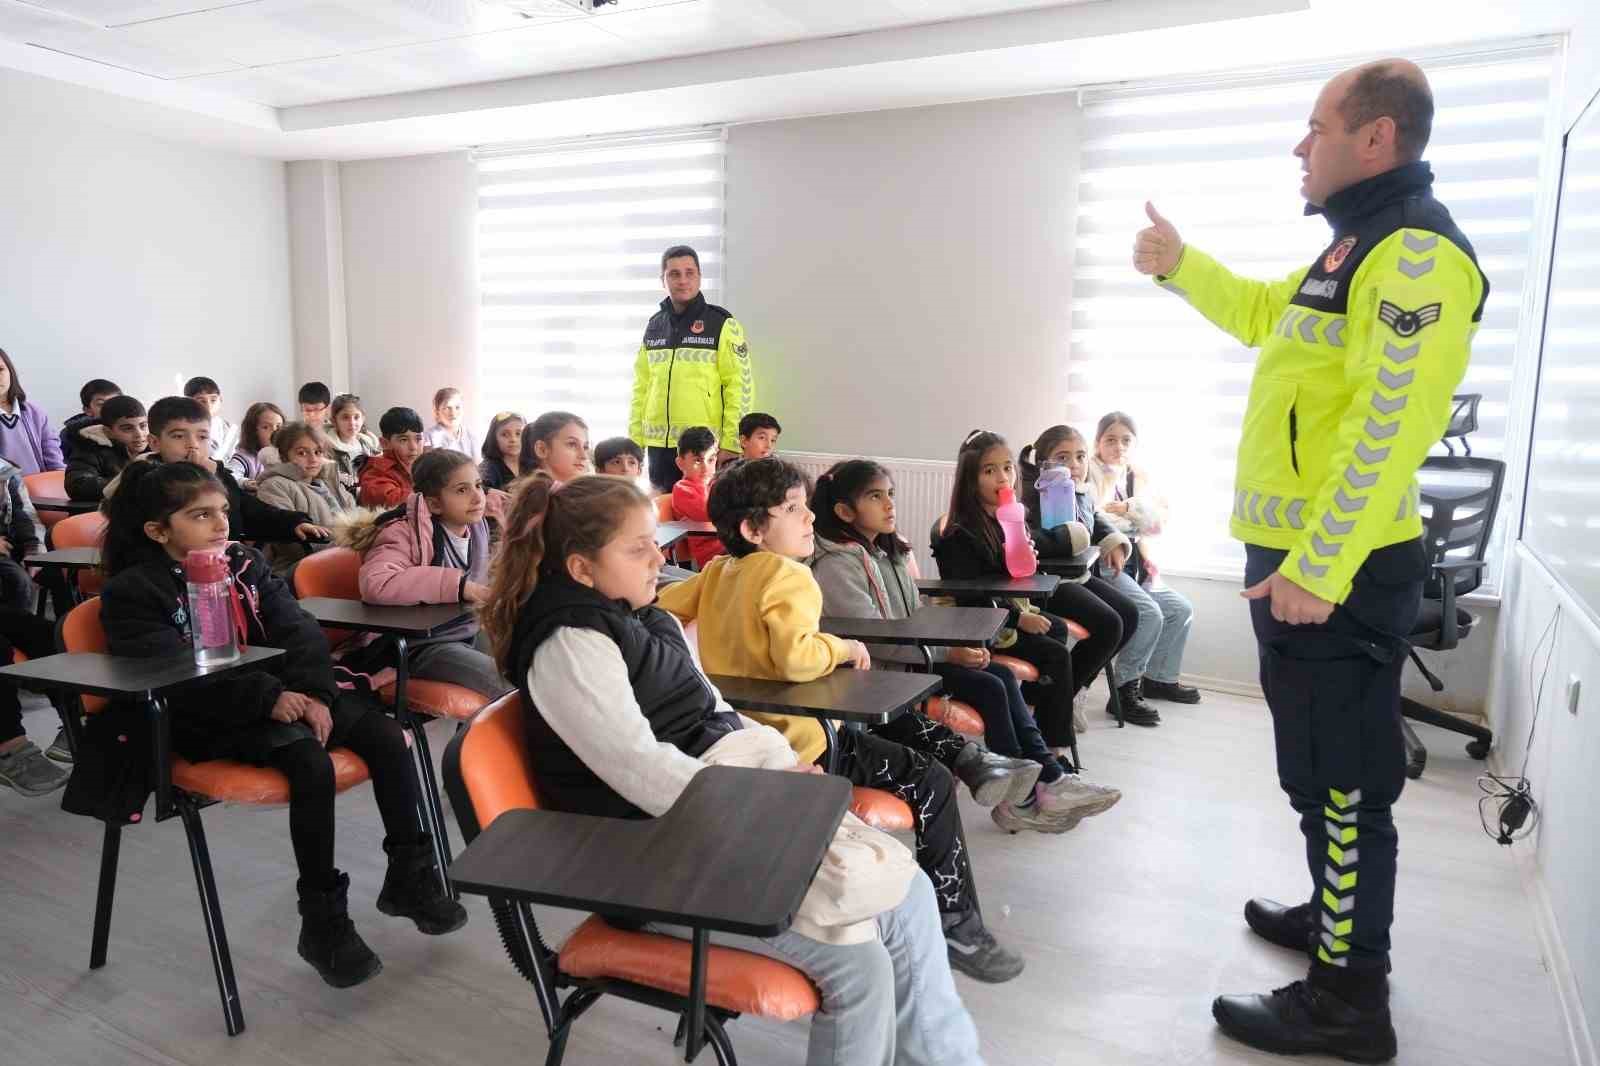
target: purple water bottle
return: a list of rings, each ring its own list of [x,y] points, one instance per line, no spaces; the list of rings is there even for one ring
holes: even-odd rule
[[[1075,482],[1063,463],[1045,463],[1036,483],[1040,504],[1040,527],[1047,530],[1056,528],[1075,519]]]
[[[196,664],[203,668],[232,662],[240,656],[229,591],[229,574],[226,556],[220,552],[190,551],[184,561],[193,645]]]

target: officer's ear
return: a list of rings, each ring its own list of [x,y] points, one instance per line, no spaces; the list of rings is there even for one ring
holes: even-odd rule
[[[1387,155],[1394,155],[1398,160],[1397,136],[1398,132],[1395,120],[1388,116],[1380,116],[1371,123],[1366,135],[1360,146],[1364,154],[1374,158],[1380,158]]]

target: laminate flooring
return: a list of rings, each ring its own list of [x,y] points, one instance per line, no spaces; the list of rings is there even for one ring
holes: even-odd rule
[[[382,974],[353,991],[329,989],[298,957],[293,868],[285,810],[212,807],[204,815],[247,1023],[241,1037],[225,1036],[184,836],[177,821],[126,830],[107,967],[92,973],[87,967],[101,831],[98,823],[61,812],[58,796],[29,800],[0,788],[0,1057],[2,1066],[313,1066],[416,1063],[491,1064],[542,1062],[548,1044],[530,991],[507,963],[483,900],[468,898],[471,922],[456,935],[429,939],[372,907],[382,876],[381,830],[367,786],[341,797],[337,863],[351,874],[351,916],[384,963]],[[1029,967],[1019,979],[997,987],[956,978],[979,1027],[990,1066],[1256,1064],[1281,1061],[1239,1046],[1215,1032],[1208,1004],[1220,992],[1266,991],[1303,973],[1304,961],[1253,938],[1239,914],[1246,897],[1304,898],[1303,844],[1274,776],[1269,718],[1261,701],[1209,692],[1199,707],[1164,706],[1161,729],[1117,728],[1095,707],[1082,749],[1090,774],[1125,791],[1121,805],[1064,836],[1005,835],[965,796],[961,805],[986,915],[995,934],[1025,955]],[[1479,829],[1474,764],[1453,736],[1419,726],[1432,756],[1424,779],[1409,783],[1398,811],[1402,848],[1395,937],[1393,1005],[1404,1064],[1557,1066],[1569,1062],[1554,987],[1541,958],[1528,900],[1510,856]],[[674,1019],[654,1010],[605,998],[578,1023],[566,1063],[652,1065],[681,1061],[669,1043]],[[729,1028],[742,1063],[802,1064],[806,1027],[743,1018]],[[558,942],[579,916],[539,909],[545,935]],[[24,719],[41,746],[54,734],[54,716],[42,708]],[[434,725],[435,751],[443,750],[449,727]]]

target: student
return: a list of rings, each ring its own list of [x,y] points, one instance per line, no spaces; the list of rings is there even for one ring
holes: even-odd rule
[[[221,389],[210,377],[198,376],[188,380],[183,387],[183,395],[196,400],[206,409],[210,416],[210,457],[215,461],[224,462],[232,455],[240,440],[240,430],[222,417]]]
[[[204,469],[190,463],[140,464],[131,467],[112,503],[103,556],[109,579],[102,594],[101,618],[112,654],[149,659],[190,654],[191,640],[183,561],[190,551],[225,553],[243,641],[283,649],[288,653],[253,668],[235,671],[207,685],[173,691],[168,697],[173,751],[191,760],[234,759],[275,769],[288,777],[290,835],[298,868],[299,952],[334,988],[355,985],[378,973],[382,964],[357,933],[346,912],[349,877],[334,867],[335,793],[330,747],[347,747],[367,763],[384,828],[388,868],[376,905],[384,914],[411,919],[421,932],[436,936],[462,927],[467,912],[445,894],[433,867],[432,842],[417,826],[418,797],[409,751],[399,726],[369,701],[338,689],[326,638],[255,549],[230,542],[229,489]]]
[[[512,482],[521,476],[521,443],[525,425],[523,417],[515,412],[505,411],[495,415],[490,424],[482,449],[481,474],[486,487],[509,491]]]
[[[229,501],[228,519],[232,540],[255,539],[280,542],[325,540],[331,536],[330,530],[316,524],[303,512],[285,510],[261,501],[254,494],[244,492],[228,470],[208,458],[210,414],[194,399],[172,396],[153,402],[147,415],[153,450],[125,467],[122,473],[105,485],[101,510],[109,515],[113,499],[132,472],[148,466],[186,462],[198,466],[223,486]]]
[[[438,389],[433,398],[433,405],[436,421],[426,434],[428,448],[454,450],[470,456],[479,455],[480,445],[466,424],[461,391],[453,386]]]
[[[35,590],[33,581],[22,562],[25,557],[40,551],[44,540],[44,532],[18,468],[4,459],[0,459],[0,607],[28,611],[33,608]]]
[[[276,460],[270,449],[272,438],[285,423],[285,417],[281,409],[271,402],[257,402],[248,408],[241,422],[239,443],[225,464],[229,472],[239,481],[252,487],[264,464],[264,459]]]
[[[121,388],[109,380],[96,378],[86,382],[80,390],[81,412],[65,421],[58,436],[64,461],[70,462],[78,431],[84,428],[99,424],[101,409],[105,401],[122,393]]]
[[[304,422],[292,422],[282,428],[273,438],[273,446],[282,461],[262,471],[257,483],[257,495],[260,501],[283,509],[308,515],[313,523],[331,530],[340,516],[356,510],[355,499],[339,480],[337,465],[327,457],[324,435]],[[328,546],[324,543],[300,545],[274,543],[269,545],[266,553],[275,573],[287,580],[294,565],[307,555]]]
[[[18,468],[24,475],[65,469],[58,436],[50,429],[48,417],[42,409],[28,403],[11,358],[4,350],[0,348],[0,456]]]
[[[381,454],[382,447],[377,436],[364,428],[365,418],[359,396],[347,393],[333,398],[331,409],[331,430],[324,434],[331,458],[337,466],[339,481],[354,494],[357,488],[360,469],[368,459]]]
[[[704,571],[661,591],[660,606],[684,621],[699,620],[699,656],[707,672],[803,683],[825,675],[845,664],[868,668],[871,657],[863,644],[819,632],[822,592],[804,561],[815,552],[811,512],[807,509],[805,476],[797,468],[776,458],[732,464],[713,485],[708,509],[729,554],[712,560]],[[1021,956],[1001,946],[986,928],[978,908],[952,775],[940,758],[867,731],[839,731],[839,770],[855,784],[885,789],[905,800],[912,810],[918,863],[934,883],[952,966],[977,979],[996,983],[1015,979],[1025,966]],[[781,732],[803,763],[815,764],[825,755],[826,736],[815,719],[781,715],[751,715]]]
[[[81,425],[75,432],[64,481],[68,497],[74,500],[97,502],[102,499],[105,485],[119,475],[131,460],[147,455],[150,445],[147,416],[143,404],[134,397],[120,394],[107,400],[100,408],[100,418],[95,424]]]
[[[319,381],[313,381],[302,385],[297,394],[297,402],[300,408],[301,421],[316,427],[324,427],[328,421],[332,396],[331,391],[327,385]]]
[[[0,679],[0,783],[24,796],[33,797],[49,794],[66,784],[70,773],[38,748],[27,736],[21,719],[21,706],[17,686],[9,680]],[[16,650],[31,658],[40,658],[57,652],[54,623],[34,616],[31,611],[0,606],[0,665],[8,665],[15,661]]]
[[[483,618],[498,660],[517,681],[529,710],[528,749],[545,805],[556,810],[632,818],[663,815],[699,770],[735,744],[761,751],[737,764],[797,769],[793,752],[768,730],[733,712],[700,670],[676,620],[651,605],[663,557],[654,545],[654,508],[634,484],[615,477],[585,477],[560,487],[546,475],[535,474],[518,495]],[[975,1027],[957,994],[939,940],[933,894],[926,878],[915,872],[902,903],[848,926],[812,923],[804,903],[792,929],[772,938],[718,936],[717,942],[781,960],[800,969],[818,988],[822,1007],[812,1017],[807,1061],[811,1066],[980,1064]]]
[[[718,447],[715,435],[709,427],[695,426],[687,429],[680,435],[677,445],[677,466],[681,476],[671,489],[672,512],[675,519],[702,522],[711,522],[707,508],[709,488],[716,471],[718,459]],[[701,570],[714,557],[725,552],[718,538],[706,536],[687,537],[690,556],[696,568]]]
[[[1130,542],[1095,506],[1088,470],[1086,441],[1073,427],[1060,424],[1044,430],[1035,443],[1024,448],[1018,460],[1022,486],[1019,497],[1027,509],[1029,529],[1043,557],[1074,555],[1067,526],[1080,526],[1088,532],[1088,541],[1100,549],[1102,562],[1125,556]],[[1136,603],[1109,581],[1091,572],[1073,581],[1063,581],[1047,605],[1047,610],[1082,624],[1091,635],[1072,649],[1074,678],[1091,679],[1116,654],[1123,652],[1138,632],[1140,613]],[[1036,483],[1043,464],[1061,464],[1074,481],[1074,521],[1050,531],[1041,528],[1041,505]],[[1127,723],[1155,727],[1160,721],[1159,711],[1142,700],[1138,683],[1124,678],[1119,685],[1120,708]],[[1107,702],[1107,714],[1115,715],[1112,702]]]
[[[929,750],[904,734],[907,729],[942,737],[942,752],[962,752],[954,760],[940,759],[967,783],[981,804],[993,807],[992,820],[1009,831],[1027,829],[1055,833],[1070,831],[1083,817],[1109,809],[1121,796],[1115,789],[1076,790],[1039,733],[1013,672],[992,662],[988,649],[951,648],[932,670],[944,680],[944,694],[972,704],[985,721],[985,737],[994,753],[1010,763],[1019,758],[1031,770],[999,801],[979,796],[972,753],[961,751],[962,737],[918,714],[904,714],[888,727],[875,727],[873,731],[920,750]],[[815,516],[816,553],[809,562],[823,595],[823,611],[830,616],[903,619],[918,607],[919,597],[909,563],[910,547],[897,533],[893,483],[888,471],[876,462],[859,458],[838,463],[818,479],[809,506]]]
[[[596,472],[624,477],[637,482],[643,472],[644,464],[644,450],[629,437],[615,437],[607,439],[594,446],[593,455]]]
[[[775,452],[782,427],[772,415],[760,412],[746,414],[739,422],[738,437],[742,458],[749,460],[771,457]]]
[[[1139,614],[1139,631],[1118,660],[1119,678],[1143,697],[1183,704],[1198,704],[1202,698],[1197,688],[1180,683],[1183,654],[1193,618],[1193,606],[1187,598],[1161,581],[1146,538],[1159,532],[1164,518],[1164,503],[1151,492],[1145,473],[1129,462],[1138,434],[1130,415],[1114,411],[1100,418],[1089,472],[1101,507],[1111,516],[1111,521],[1133,541],[1126,558],[1107,560],[1121,565],[1110,567],[1114,586],[1136,604]]]
[[[415,411],[406,407],[392,407],[382,415],[379,422],[382,450],[380,455],[369,458],[362,466],[358,481],[358,500],[361,506],[387,508],[397,507],[414,492],[411,471],[414,464],[425,449],[422,421]]]
[[[526,427],[523,434],[520,467],[524,477],[537,470],[546,470],[557,482],[565,482],[591,472],[588,445],[588,426],[581,417],[566,411],[553,411],[542,414]]]
[[[358,583],[363,601],[376,604],[460,603],[470,610],[461,621],[429,638],[409,642],[408,661],[411,677],[449,682],[481,693],[486,703],[510,689],[491,658],[476,646],[480,626],[470,608],[485,603],[490,559],[487,517],[503,518],[498,499],[485,492],[477,467],[470,457],[447,448],[425,451],[413,468],[415,491],[400,506],[381,514],[362,512],[339,528],[339,542],[363,554]]]

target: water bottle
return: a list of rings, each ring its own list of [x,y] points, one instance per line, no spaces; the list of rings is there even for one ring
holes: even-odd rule
[[[1047,531],[1075,520],[1075,498],[1076,490],[1074,481],[1064,464],[1046,463],[1043,468],[1036,483],[1040,504],[1041,527]]]
[[[1007,570],[1014,579],[1032,576],[1037,571],[1037,561],[1026,526],[1024,508],[1016,499],[1012,489],[1007,486],[999,489],[999,505],[996,512],[996,517],[1002,528],[1004,539],[1004,553]]]
[[[193,645],[196,665],[203,668],[229,663],[238,658],[240,651],[236,636],[229,584],[230,579],[227,558],[221,553],[196,550],[189,552],[184,561]]]

